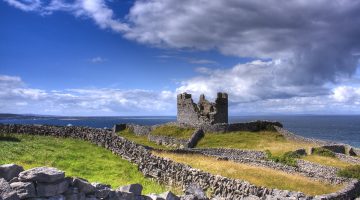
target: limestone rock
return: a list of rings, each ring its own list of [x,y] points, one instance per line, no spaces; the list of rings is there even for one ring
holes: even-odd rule
[[[45,183],[50,183],[65,179],[65,173],[55,168],[49,167],[38,167],[28,170],[24,171],[19,174],[19,180],[22,181],[33,181]]]
[[[24,171],[23,167],[20,166],[15,164],[3,164],[5,165],[0,165],[0,178],[4,178],[7,181],[9,181],[15,177],[17,177],[18,176],[20,172]]]
[[[86,198],[84,193],[79,192],[79,189],[74,187],[69,187],[67,191],[64,194],[66,200],[85,200],[85,198]]]
[[[179,200],[180,198],[176,196],[176,195],[169,191],[165,192],[159,195],[159,196],[165,200]]]
[[[72,184],[73,186],[78,188],[80,192],[82,192],[86,194],[91,194],[95,192],[95,187],[85,179],[79,178],[74,178]]]
[[[32,197],[36,197],[36,193],[34,184],[31,182],[14,182],[10,184],[10,187],[14,190],[15,190],[20,199],[30,198]]]
[[[149,199],[150,200],[163,200],[165,199],[156,194],[148,194],[150,195],[146,195]]]
[[[20,199],[17,194],[15,190],[14,192],[11,188],[9,184],[5,179],[1,178],[0,179],[0,199],[3,200],[18,200]]]
[[[119,187],[116,191],[124,192],[128,193],[132,193],[136,196],[140,196],[142,192],[143,187],[141,186],[143,185],[137,184],[130,184],[130,185]]]
[[[185,191],[185,195],[193,195],[197,198],[195,199],[202,200],[207,200],[208,198],[207,199],[206,195],[202,189],[197,185],[192,184],[188,186]]]
[[[62,195],[56,195],[58,196],[54,196],[47,199],[48,200],[65,200],[66,198]]]
[[[63,180],[56,183],[37,183],[36,187],[37,195],[40,197],[49,197],[58,195],[63,193],[68,190],[69,183],[67,180]]]
[[[96,198],[98,198],[103,199],[107,197],[111,191],[111,187],[112,186],[103,184],[97,183],[92,183],[92,184],[95,188],[95,194]]]
[[[134,194],[135,193],[126,192],[116,191],[116,196],[112,196],[112,199],[127,200],[136,200],[140,199],[136,197],[141,197]]]

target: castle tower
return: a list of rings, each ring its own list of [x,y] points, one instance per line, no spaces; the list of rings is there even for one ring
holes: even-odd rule
[[[228,95],[225,93],[218,93],[215,102],[210,102],[206,99],[204,94],[200,95],[199,102],[200,103],[196,104],[192,101],[191,94],[183,93],[177,96],[177,120],[179,123],[183,123],[192,125],[196,125],[206,123],[212,124],[219,123],[228,123]]]

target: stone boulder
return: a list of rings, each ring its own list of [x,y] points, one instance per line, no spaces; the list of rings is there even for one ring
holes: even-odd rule
[[[95,193],[95,189],[96,190],[94,186],[85,179],[79,178],[73,178],[72,183],[73,186],[79,189],[79,191],[84,193],[87,194],[91,194]]]
[[[104,199],[108,196],[111,191],[111,186],[109,185],[107,185],[99,183],[92,183],[92,184],[95,188],[95,194],[96,198],[103,199]]]
[[[159,195],[159,196],[165,200],[180,200],[180,198],[176,196],[176,195],[169,191],[165,192]]]
[[[20,198],[21,199],[36,197],[35,185],[31,182],[14,182],[10,184],[10,187],[14,190],[15,190],[17,194]]]
[[[7,181],[9,181],[15,177],[17,177],[18,176],[20,172],[24,171],[23,167],[20,166],[15,164],[3,164],[5,165],[0,165],[0,178],[4,178]]]
[[[141,186],[143,185],[137,184],[131,184],[129,185],[123,186],[118,188],[116,191],[129,193],[133,193],[136,196],[140,196],[142,192],[143,187]]]
[[[56,196],[66,192],[69,186],[69,181],[65,179],[64,179],[54,183],[44,183],[38,182],[36,185],[37,196],[42,197],[47,197]]]
[[[64,179],[65,177],[65,173],[55,168],[49,167],[39,167],[24,171],[19,174],[19,180],[22,181],[28,182],[29,181],[33,181],[45,183],[51,183],[59,181]]]
[[[192,184],[188,186],[185,191],[185,196],[189,196],[190,199],[190,196],[194,196],[195,199],[200,200],[208,200],[208,199],[205,193],[202,189],[202,188],[197,185],[193,184]]]
[[[12,190],[9,184],[4,178],[0,178],[0,199],[3,200],[18,200],[20,199],[16,192]]]

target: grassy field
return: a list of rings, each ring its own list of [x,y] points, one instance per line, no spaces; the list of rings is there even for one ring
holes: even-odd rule
[[[92,182],[99,182],[109,184],[114,188],[133,183],[141,183],[144,187],[144,193],[158,193],[163,192],[169,189],[159,184],[152,180],[145,178],[137,169],[137,167],[113,154],[109,151],[85,141],[69,139],[41,136],[30,136],[11,135],[8,137],[0,137],[0,164],[15,163],[21,165],[26,169],[41,166],[51,166],[65,171],[67,176],[75,176],[85,178]]]
[[[315,155],[310,155],[302,157],[303,160],[306,160],[311,162],[318,163],[323,165],[336,167],[342,169],[349,166],[354,165],[354,164],[349,163],[342,161],[337,158],[327,157]]]
[[[125,130],[117,132],[118,135],[136,143],[139,144],[151,147],[158,149],[169,149],[171,148],[161,145],[159,145],[154,142],[148,140],[147,136],[138,136],[136,135],[128,129],[125,129]]]
[[[249,181],[249,182],[259,186],[265,186],[271,188],[275,188],[294,191],[300,191],[310,195],[316,195],[334,192],[342,188],[342,185],[334,185],[326,184],[316,181],[307,178],[299,175],[289,174],[281,171],[258,167],[227,161],[219,161],[214,158],[201,155],[185,154],[187,155],[161,152],[154,152],[156,155],[169,158],[177,162],[184,163],[196,168],[209,172],[213,174],[218,174],[226,177],[245,180]]]
[[[240,132],[232,132],[221,134],[216,133],[212,134],[212,133],[205,134],[204,138],[198,142],[197,148],[225,148],[248,149],[259,150],[263,151],[266,150],[270,150],[272,154],[277,155],[283,154],[288,151],[293,151],[297,149],[304,148],[308,149],[316,144],[302,142],[292,141],[285,139],[280,133],[274,132],[265,131],[257,132],[248,132],[242,131]]]
[[[151,133],[152,135],[156,135],[172,137],[182,139],[189,139],[192,135],[194,133],[195,129],[189,128],[181,128],[176,126],[170,125],[163,125],[154,129]]]

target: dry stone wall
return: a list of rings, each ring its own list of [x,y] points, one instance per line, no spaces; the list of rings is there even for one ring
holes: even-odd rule
[[[266,155],[264,152],[252,150],[225,149],[214,148],[208,149],[198,149],[187,149],[165,150],[159,150],[162,151],[184,154],[184,153],[193,154],[200,154],[208,156],[214,157],[220,160],[230,160],[241,163],[278,170],[292,174],[299,174],[310,178],[316,180],[330,183],[335,184],[342,184],[350,181],[350,179],[336,176],[338,169],[333,167],[326,166],[314,163],[299,159],[297,161],[297,167],[290,166],[280,163],[275,162],[267,159]]]
[[[307,196],[300,192],[294,192],[272,189],[253,185],[245,181],[232,179],[207,173],[200,170],[194,169],[187,165],[177,163],[171,160],[155,156],[145,148],[121,137],[108,130],[82,127],[70,127],[30,125],[0,125],[0,133],[11,133],[37,135],[46,135],[58,137],[70,137],[72,138],[86,140],[110,150],[114,153],[131,162],[137,164],[140,171],[146,176],[154,178],[163,183],[176,186],[180,186],[184,188],[195,183],[205,190],[210,188],[213,192],[213,195],[227,199],[241,199],[251,197],[254,199],[311,199],[315,197]],[[342,191],[341,195],[346,195],[349,199],[354,198],[359,193],[358,182],[356,182],[356,188],[353,193],[345,191]],[[330,199],[337,199],[333,195]]]

